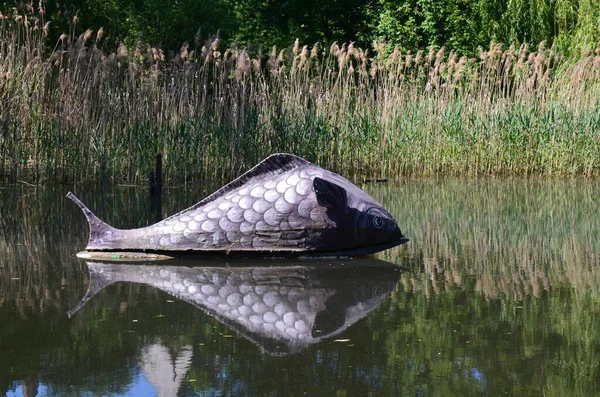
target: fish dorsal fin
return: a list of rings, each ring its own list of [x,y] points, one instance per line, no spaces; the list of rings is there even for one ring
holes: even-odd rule
[[[314,186],[318,204],[329,209],[336,209],[346,211],[348,199],[346,190],[337,184],[327,181],[321,178],[316,177],[314,180]]]
[[[239,188],[255,178],[262,176],[273,176],[281,174],[291,170],[307,166],[317,167],[315,165],[304,159],[295,155],[286,153],[277,153],[271,155],[255,166],[240,176],[192,206],[181,211],[165,219],[165,220],[177,217],[183,213],[203,206],[234,190]]]

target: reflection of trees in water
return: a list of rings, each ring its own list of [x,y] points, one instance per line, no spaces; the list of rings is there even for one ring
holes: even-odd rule
[[[56,291],[48,291],[49,286],[59,280],[59,284],[51,288],[59,289],[80,273],[81,266],[75,266],[76,262],[73,257],[73,238],[79,234],[87,232],[87,226],[83,223],[73,223],[65,213],[64,203],[59,192],[52,188],[44,189],[40,188],[31,193],[31,187],[21,189],[5,189],[6,194],[0,197],[0,254],[3,260],[3,265],[0,269],[0,285],[3,291],[25,289],[35,286],[35,291],[27,291],[29,295],[39,296],[56,294]],[[82,239],[76,242],[85,243]]]
[[[27,315],[23,318],[15,309],[15,304],[5,304],[0,307],[2,355],[0,362],[0,393],[14,387],[14,381],[38,382],[49,388],[49,395],[75,395],[92,391],[101,394],[125,393],[137,375],[139,363],[143,361],[143,347],[157,343],[164,345],[171,351],[180,351],[181,347],[193,343],[195,333],[201,320],[186,308],[169,302],[168,296],[153,289],[141,286],[114,285],[86,307],[86,312],[69,320],[66,313],[85,292],[85,284],[82,279],[79,289],[72,285],[65,293],[60,305],[53,307],[46,305],[42,311],[38,305],[25,309]],[[73,299],[66,296],[67,292]]]
[[[385,341],[389,355],[389,372],[413,385],[420,385],[434,394],[432,390],[459,390],[459,395],[472,395],[473,379],[457,382],[457,375],[474,369],[485,375],[485,383],[480,382],[478,387],[488,384],[487,395],[535,395],[544,389],[548,395],[596,395],[600,389],[600,329],[597,323],[600,313],[597,291],[554,287],[549,291],[542,291],[538,298],[531,293],[518,300],[502,295],[495,299],[486,298],[483,294],[473,293],[476,281],[466,278],[460,287],[452,287],[430,295],[412,292],[409,278],[405,278],[408,288],[400,284],[390,300],[390,315],[378,326],[388,330]]]
[[[156,389],[156,396],[161,397],[167,397],[176,396],[186,375],[192,360],[192,346],[187,345],[183,346],[181,350],[172,355],[168,348],[158,343],[145,346],[142,349],[140,361],[140,367],[146,378]]]

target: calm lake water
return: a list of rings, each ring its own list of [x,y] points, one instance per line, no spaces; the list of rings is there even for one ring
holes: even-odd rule
[[[161,209],[151,207],[144,188],[116,187],[104,190],[66,186],[35,188],[24,185],[0,189],[0,395],[17,396],[154,396],[308,396],[593,395],[600,393],[600,183],[587,181],[459,180],[407,180],[388,184],[369,184],[362,187],[390,209],[411,242],[366,260],[302,262],[288,260],[196,262],[142,263],[135,266],[81,261],[74,256],[86,245],[88,228],[82,213],[65,195],[70,188],[106,222],[122,228],[144,226],[163,216],[190,206],[219,185],[165,189]],[[248,314],[241,303],[255,310]]]

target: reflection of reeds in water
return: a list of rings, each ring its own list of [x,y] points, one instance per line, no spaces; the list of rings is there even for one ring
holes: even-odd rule
[[[531,295],[537,296],[553,287],[571,287],[583,292],[599,283],[598,261],[600,222],[600,203],[597,199],[600,193],[600,186],[595,182],[569,181],[530,181],[526,180],[484,181],[457,180],[446,182],[409,180],[402,184],[378,187],[369,185],[370,191],[390,208],[411,241],[407,244],[383,254],[383,258],[410,264],[417,271],[404,277],[403,288],[428,293],[439,293],[467,283],[490,299],[503,295],[518,299]]]
[[[65,196],[66,189],[53,187],[37,188],[23,186],[19,188],[0,189],[0,254],[2,261],[0,268],[0,307],[4,305],[14,305],[21,317],[25,318],[28,312],[66,311],[77,297],[77,292],[85,288],[84,280],[87,276],[86,266],[75,257],[76,252],[84,248],[88,237],[88,225],[77,209]],[[120,224],[151,223],[147,192],[140,190],[132,194],[129,189],[120,188],[113,192],[109,197],[120,204],[103,217]],[[87,188],[84,194],[92,206],[101,209],[105,192]]]
[[[0,307],[13,305],[21,318],[26,318],[28,313],[61,312],[65,311],[65,287],[80,289],[83,281],[82,273],[73,261],[72,240],[73,227],[67,222],[58,222],[59,219],[65,220],[61,206],[57,205],[55,197],[49,199],[45,189],[33,190],[27,187],[21,189],[9,189],[1,191],[0,200],[0,254],[2,258],[0,269]],[[87,233],[82,226],[81,233]]]
[[[386,341],[386,348],[398,357],[409,356],[412,364],[428,370],[417,372],[404,361],[390,359],[390,364],[404,379],[429,375],[443,385],[461,365],[481,369],[489,389],[484,394],[533,395],[542,390],[545,395],[597,395],[600,388],[598,350],[600,341],[599,258],[600,207],[598,182],[572,181],[496,180],[476,181],[458,180],[409,180],[393,185],[367,185],[366,189],[385,204],[397,218],[405,233],[411,240],[408,244],[383,253],[382,257],[412,269],[403,275],[392,297],[391,309],[405,316],[405,320]],[[457,390],[454,382],[448,390]]]
[[[389,208],[411,241],[407,244],[382,253],[381,258],[411,267],[415,271],[403,275],[402,288],[436,295],[455,286],[477,290],[490,298],[506,295],[519,299],[530,294],[536,296],[553,287],[570,286],[582,291],[599,284],[600,278],[597,269],[599,248],[597,239],[600,229],[599,186],[597,182],[508,180],[468,181],[407,180],[399,184],[365,185],[365,189]],[[84,247],[88,233],[87,224],[75,206],[64,197],[64,192],[51,189],[38,189],[36,194],[25,195],[29,190],[4,190],[0,220],[0,252],[5,260],[1,269],[0,284],[5,291],[17,282],[31,288],[30,294],[42,297],[51,274],[55,288],[70,283],[73,277],[81,277],[81,270],[74,257],[75,252]],[[82,197],[105,220],[120,227],[139,227],[153,222],[144,191],[117,188],[110,194],[86,191]],[[169,191],[163,216],[190,205],[205,194],[195,189]]]
[[[0,95],[3,109],[0,169],[17,176],[22,171],[33,171],[36,176],[80,181],[94,177],[125,181],[144,181],[157,153],[163,153],[166,181],[198,179],[209,176],[234,176],[273,152],[288,150],[344,174],[374,175],[459,173],[482,174],[597,174],[600,167],[596,154],[600,150],[596,136],[600,121],[598,117],[600,55],[589,52],[568,63],[542,42],[537,48],[492,46],[473,60],[443,50],[402,54],[397,49],[387,58],[378,44],[373,55],[352,45],[333,45],[329,48],[294,45],[291,50],[252,53],[248,48],[223,48],[217,37],[195,47],[184,45],[179,53],[167,60],[161,49],[120,45],[115,52],[102,51],[102,34],[64,34],[57,43],[50,43],[55,52],[46,57],[46,27],[42,16],[30,15],[9,15],[0,21]]]
[[[372,322],[373,340],[369,336],[346,353],[363,347],[354,362],[374,356],[373,368],[386,368],[386,382],[414,385],[442,384],[434,390],[456,390],[454,381],[464,368],[479,368],[488,379],[491,394],[530,395],[545,387],[546,395],[595,395],[599,389],[598,347],[600,343],[598,277],[599,184],[595,182],[504,180],[473,181],[461,180],[407,180],[395,185],[364,185],[365,189],[392,211],[411,242],[383,253],[381,257],[412,269],[403,273],[390,302],[381,307],[389,312],[364,319]],[[27,318],[51,321],[55,334],[70,335],[70,343],[59,337],[49,339],[58,360],[50,367],[70,369],[60,372],[60,381],[78,368],[89,368],[72,357],[102,357],[105,363],[119,363],[117,372],[109,372],[111,386],[117,374],[126,374],[124,361],[144,340],[138,333],[129,333],[133,319],[142,319],[147,335],[156,335],[180,347],[195,340],[200,326],[205,335],[213,335],[215,324],[181,306],[166,302],[164,296],[152,302],[139,297],[152,292],[123,282],[93,301],[93,318],[111,317],[114,321],[90,321],[84,312],[66,322],[65,311],[75,306],[85,291],[87,274],[73,255],[85,245],[88,229],[80,210],[64,197],[64,192],[39,188],[34,195],[0,189],[0,254],[3,260],[0,270],[0,307],[5,315],[16,311],[18,320],[13,324],[21,333]],[[147,192],[120,188],[102,193],[86,189],[80,197],[112,224],[138,226],[148,221],[149,211],[143,205]],[[167,195],[176,202],[166,204],[165,213],[172,213],[197,199],[193,189],[175,189]],[[243,345],[214,344],[204,357],[227,357]],[[43,354],[24,361],[27,366],[49,356],[42,345]],[[58,312],[65,320],[56,331],[57,322],[48,313]],[[331,350],[335,363],[339,363],[339,350]],[[173,327],[171,320],[190,328]],[[152,317],[167,312],[166,320]],[[388,358],[385,364],[373,352]],[[351,327],[350,332],[360,332],[361,327]],[[564,379],[578,379],[576,386]],[[41,338],[31,338],[39,345]],[[536,376],[532,382],[532,367]]]
[[[365,189],[391,210],[406,235],[411,239],[409,243],[381,254],[382,258],[410,266],[415,272],[405,274],[402,288],[437,295],[456,286],[476,289],[491,299],[503,294],[519,299],[527,295],[539,296],[543,291],[560,286],[570,286],[583,291],[598,284],[600,277],[597,270],[600,203],[597,199],[600,188],[597,182],[508,180],[468,181],[407,180],[399,184],[365,185]],[[54,189],[38,189],[34,195],[25,186],[22,191],[4,190],[0,220],[0,252],[4,257],[0,281],[4,292],[17,283],[31,288],[30,294],[43,297],[51,271],[55,289],[82,275],[73,254],[84,247],[88,232],[86,222],[76,208]],[[112,194],[86,192],[84,199],[104,220],[121,227],[136,227],[153,223],[144,191],[117,188]],[[191,204],[205,194],[196,190],[187,188],[185,192],[168,191],[169,201],[165,200],[164,216]]]

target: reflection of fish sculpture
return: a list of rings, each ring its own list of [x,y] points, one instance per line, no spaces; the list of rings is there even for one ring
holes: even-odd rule
[[[254,342],[271,354],[281,354],[292,353],[343,331],[349,326],[365,316],[387,297],[399,279],[400,268],[389,263],[372,259],[351,261],[345,264],[328,262],[309,267],[299,266],[299,262],[273,267],[220,267],[201,267],[140,265],[87,262],[90,273],[90,285],[85,297],[69,314],[71,316],[104,287],[119,281],[149,284],[196,306]]]
[[[308,254],[313,253],[331,255],[365,255],[389,248],[406,242],[398,226],[391,215],[374,199],[344,178],[296,156],[288,154],[274,154],[241,176],[193,206],[151,226],[137,229],[122,230],[111,227],[99,219],[70,192],[67,196],[81,207],[90,224],[90,238],[86,249],[90,251],[143,251],[172,253],[183,252],[247,252],[251,251]]]

